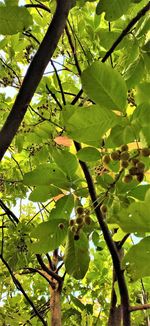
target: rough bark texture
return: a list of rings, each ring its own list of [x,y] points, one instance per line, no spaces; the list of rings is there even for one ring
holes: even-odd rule
[[[62,325],[61,320],[61,292],[59,288],[54,289],[50,288],[50,295],[51,293],[50,304],[51,320],[51,325],[54,326],[60,326]]]

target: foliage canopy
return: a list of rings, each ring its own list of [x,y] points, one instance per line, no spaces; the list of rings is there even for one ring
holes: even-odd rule
[[[120,326],[122,321],[123,325],[148,325],[149,319],[148,310],[143,310],[150,307],[148,302],[150,291],[150,265],[149,261],[150,245],[150,175],[150,131],[149,127],[150,117],[150,79],[149,75],[150,65],[150,2],[143,0],[98,0],[70,0],[32,1],[4,0],[0,5],[0,154],[1,161],[0,170],[0,262],[1,266],[0,281],[1,298],[0,313],[1,325],[65,325],[107,325]],[[52,304],[58,300],[57,305]]]

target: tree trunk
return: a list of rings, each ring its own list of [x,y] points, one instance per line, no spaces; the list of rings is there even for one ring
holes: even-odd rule
[[[51,320],[51,326],[59,326],[63,325],[61,323],[61,291],[60,289],[56,287],[55,289],[50,288],[50,293],[51,295],[50,300],[50,304]]]

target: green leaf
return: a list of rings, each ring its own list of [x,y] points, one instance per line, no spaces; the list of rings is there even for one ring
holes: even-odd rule
[[[132,189],[128,192],[128,196],[131,197],[135,198],[141,201],[145,201],[144,200],[146,193],[150,187],[150,185],[140,185],[136,187],[137,188]]]
[[[52,210],[49,217],[51,219],[57,219],[61,218],[65,219],[69,219],[69,218],[74,206],[74,197],[71,193],[70,195],[67,195],[61,198],[56,202],[56,206]]]
[[[145,64],[144,66],[144,61],[141,57],[140,59],[138,59],[130,65],[128,70],[126,72],[124,76],[125,79],[127,84],[128,89],[130,89],[132,88],[140,82],[143,76],[144,72]]]
[[[82,279],[85,275],[88,269],[90,258],[89,259],[88,244],[88,240],[86,236],[83,232],[80,233],[80,237],[79,240],[74,241],[74,236],[73,232],[69,231],[68,234],[67,240],[64,257],[64,261],[66,270],[68,274],[72,276],[76,279]]]
[[[82,149],[80,149],[77,153],[77,155],[78,159],[84,162],[89,162],[96,161],[100,159],[100,153],[96,148],[90,147],[86,147]]]
[[[66,173],[68,177],[74,176],[75,173],[78,167],[78,162],[76,158],[76,156],[71,153],[64,150],[60,150],[54,149],[52,153],[52,155],[56,163],[59,167],[62,170]]]
[[[113,112],[102,106],[94,105],[87,107],[75,107],[71,114],[69,113],[68,115],[68,111],[71,111],[69,106],[67,106],[65,111],[63,112],[63,116],[66,129],[67,132],[69,136],[73,139],[86,144],[93,145],[97,147],[100,145],[102,136],[112,127],[119,121],[120,117],[116,116]]]
[[[136,91],[135,98],[138,105],[142,103],[146,102],[150,104],[150,98],[149,94],[150,84],[149,82],[144,82],[140,83],[136,88]]]
[[[57,196],[57,195],[62,193],[60,189],[52,186],[37,186],[31,193],[29,197],[29,201],[30,200],[34,202],[44,202],[50,199],[55,196]]]
[[[35,253],[46,253],[59,247],[60,244],[62,244],[67,234],[68,224],[66,220],[62,219],[54,219],[56,220],[52,220],[45,222],[40,223],[36,228],[35,227],[31,233],[31,237],[37,239],[38,241],[37,242],[33,242],[30,246],[30,250]],[[60,224],[63,224],[63,228],[60,228]]]
[[[48,185],[53,184],[57,186],[62,188],[66,188],[69,187],[69,183],[66,178],[64,173],[55,165],[57,164],[51,164],[45,163],[47,164],[42,164],[40,165],[35,169],[31,172],[29,172],[25,174],[23,179],[23,183],[27,185],[34,186]]]
[[[72,295],[70,295],[71,300],[75,306],[75,307],[81,311],[83,311],[85,308],[85,306],[79,299]]]
[[[21,32],[26,29],[31,25],[32,25],[32,17],[29,13],[27,9],[24,7],[11,6],[8,6],[4,7],[0,7],[0,34],[6,35],[10,35],[15,34],[19,32]]]
[[[131,248],[127,253],[123,259],[122,263],[122,267],[123,269],[126,268],[126,269],[129,274],[132,281],[135,281],[142,278],[146,276],[150,276],[150,258],[149,260],[150,254],[150,237],[145,237],[147,238],[142,239],[139,243],[131,247]]]
[[[149,126],[150,116],[150,104],[145,102],[145,103],[140,104],[135,110],[133,114],[133,120],[138,119],[138,121],[142,128],[143,127],[147,127]]]
[[[81,78],[83,88],[89,97],[98,104],[109,109],[115,110],[124,111],[125,107],[126,107],[127,91],[126,85],[121,75],[110,66],[104,63],[99,62],[95,62],[83,72]]]
[[[123,208],[119,210],[114,218],[114,221],[121,227],[123,231],[128,233],[143,232],[150,232],[150,217],[149,219],[150,213],[150,188],[146,193],[144,201],[134,202],[130,204],[127,208]]]
[[[104,12],[105,12],[105,19],[108,21],[113,21],[117,19],[123,15],[127,10],[129,6],[130,2],[130,0],[123,1],[121,0],[115,0],[111,1],[107,0],[100,0],[97,5],[96,10],[97,15],[99,15]]]

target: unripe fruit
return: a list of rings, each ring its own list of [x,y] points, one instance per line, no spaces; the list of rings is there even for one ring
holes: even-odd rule
[[[75,222],[76,221],[72,219],[69,221],[69,225],[72,226],[73,226]]]
[[[63,223],[59,223],[58,227],[62,230],[63,228],[64,230],[64,224]]]
[[[132,180],[132,175],[129,174],[125,176],[123,181],[126,183],[130,183]]]
[[[100,208],[101,211],[104,215],[107,211],[107,206],[103,204],[102,204]]]
[[[91,224],[91,220],[90,216],[86,215],[88,216],[85,216],[84,220],[85,224],[90,225]]]
[[[144,174],[143,173],[139,173],[137,176],[137,180],[138,182],[142,182],[144,178]]]
[[[138,169],[144,169],[145,168],[145,164],[142,162],[138,162],[136,165]]]
[[[79,240],[80,237],[79,234],[75,234],[74,237],[75,242],[76,241]]]
[[[137,158],[133,158],[132,161],[133,165],[136,165],[139,161]]]
[[[121,150],[122,152],[127,151],[128,151],[128,145],[125,144],[121,146]]]
[[[80,216],[79,215],[76,219],[76,223],[80,225],[81,224],[83,223],[83,218]]]
[[[71,232],[75,233],[76,229],[75,226],[72,226],[71,228]]]
[[[141,154],[145,157],[148,157],[150,154],[150,148],[144,148],[141,150]]]
[[[131,167],[129,170],[129,174],[132,176],[136,175],[138,172],[138,171],[137,167]]]
[[[78,206],[76,209],[77,214],[82,215],[84,212],[84,208],[82,206]]]
[[[114,160],[119,160],[120,159],[120,155],[119,151],[115,151],[111,153],[111,159]]]
[[[121,160],[121,167],[126,168],[128,167],[129,163],[127,160],[123,160],[122,162]]]
[[[120,158],[123,160],[128,160],[129,158],[129,153],[126,151],[125,151],[120,154]]]
[[[104,155],[103,159],[103,163],[108,164],[109,164],[110,160],[110,156],[108,155]]]

